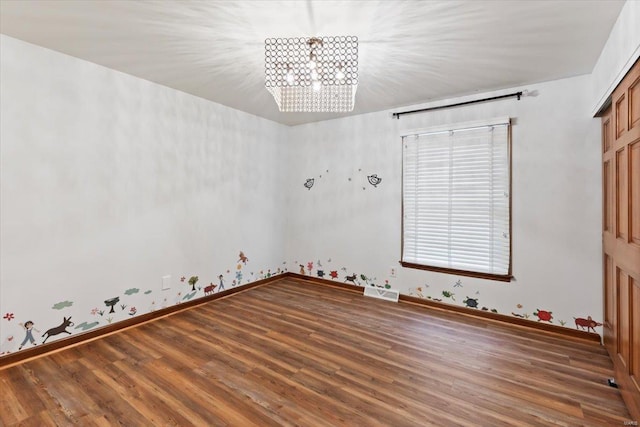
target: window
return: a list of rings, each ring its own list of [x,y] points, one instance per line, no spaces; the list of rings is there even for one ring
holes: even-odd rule
[[[403,218],[402,265],[404,266],[506,281],[511,279],[510,170],[510,133],[509,118],[480,123],[451,126],[403,136]]]

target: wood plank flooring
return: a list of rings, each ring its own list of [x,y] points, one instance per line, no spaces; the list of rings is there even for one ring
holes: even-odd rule
[[[430,426],[591,426],[622,425],[630,418],[618,391],[605,385],[612,373],[612,364],[603,347],[408,304],[396,304],[364,297],[352,292],[286,278],[100,339],[0,371],[0,426],[94,425],[159,426],[171,425],[228,426]]]

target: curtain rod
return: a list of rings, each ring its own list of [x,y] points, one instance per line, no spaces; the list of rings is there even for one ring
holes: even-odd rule
[[[523,91],[513,93],[499,96],[492,97],[469,101],[446,105],[439,106],[420,109],[400,112],[391,113],[393,118],[399,119],[401,115],[417,113],[430,111],[449,108],[467,105],[477,103],[492,101],[505,98],[516,97],[518,101],[523,95]]]

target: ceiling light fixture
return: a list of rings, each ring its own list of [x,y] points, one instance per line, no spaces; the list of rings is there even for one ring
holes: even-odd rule
[[[358,39],[354,36],[339,36],[337,37],[287,38],[271,38],[265,40],[265,86],[273,96],[280,110],[284,112],[347,112],[353,110],[358,80]]]

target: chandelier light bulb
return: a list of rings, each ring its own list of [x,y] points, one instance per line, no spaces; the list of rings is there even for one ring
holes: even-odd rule
[[[289,67],[286,74],[285,78],[287,82],[289,85],[293,85],[295,81],[295,75],[292,69]]]
[[[315,79],[312,83],[312,87],[313,91],[318,92],[320,91],[322,86],[320,81],[316,80]]]
[[[307,67],[312,70],[316,68],[316,56],[313,52],[312,54],[311,52],[309,62],[307,63]]]

